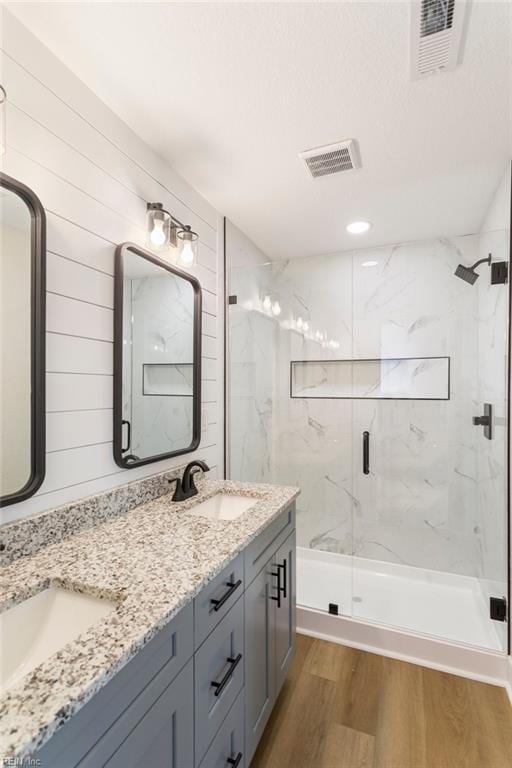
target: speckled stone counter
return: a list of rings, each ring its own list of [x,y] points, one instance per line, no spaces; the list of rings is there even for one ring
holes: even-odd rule
[[[17,560],[0,570],[0,609],[4,610],[52,584],[116,601],[116,610],[96,624],[0,696],[0,756],[4,758],[28,756],[44,743],[104,685],[234,557],[294,500],[300,492],[296,488],[205,480],[197,496],[185,502],[173,504],[170,495],[162,496],[108,521]],[[257,503],[234,521],[214,521],[191,513],[193,506],[220,491],[257,498]]]

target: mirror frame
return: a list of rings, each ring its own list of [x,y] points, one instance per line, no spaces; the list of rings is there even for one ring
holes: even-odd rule
[[[31,216],[31,340],[30,344],[31,368],[31,470],[29,478],[25,485],[17,491],[0,497],[0,507],[24,501],[35,493],[41,485],[45,476],[45,452],[46,448],[45,427],[46,418],[45,407],[45,386],[46,308],[46,218],[44,209],[39,199],[31,189],[12,177],[0,172],[0,187],[10,190],[24,201],[28,208]]]
[[[201,349],[202,327],[202,296],[200,283],[196,278],[158,257],[153,253],[132,242],[126,242],[117,246],[115,257],[114,292],[114,375],[113,379],[114,391],[113,408],[114,458],[117,465],[124,469],[130,469],[194,451],[198,448],[201,438]],[[123,306],[124,278],[123,257],[128,250],[155,265],[189,282],[194,292],[193,333],[193,362],[194,366],[193,381],[193,431],[191,444],[185,448],[127,462],[122,452],[123,388]]]

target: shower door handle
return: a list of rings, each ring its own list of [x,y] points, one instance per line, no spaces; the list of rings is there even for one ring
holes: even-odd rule
[[[127,428],[127,443],[126,447],[121,446],[121,452],[124,453],[130,449],[131,445],[131,422],[125,419],[121,421],[121,430],[126,424]]]
[[[367,431],[363,431],[363,472],[366,476],[370,473],[369,462],[370,458],[369,457],[369,443],[370,433]]]

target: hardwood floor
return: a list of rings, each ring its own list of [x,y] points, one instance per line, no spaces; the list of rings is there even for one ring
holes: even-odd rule
[[[512,768],[512,709],[504,689],[300,635],[296,657],[250,768]]]

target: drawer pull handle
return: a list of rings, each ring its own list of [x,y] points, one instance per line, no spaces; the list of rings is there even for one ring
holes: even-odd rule
[[[271,596],[270,600],[277,601],[277,607],[280,608],[281,606],[281,595],[282,589],[280,579],[281,569],[271,572],[271,576],[276,577],[278,581],[277,588],[277,596]]]
[[[242,759],[243,755],[240,751],[235,758],[227,758],[227,763],[235,768],[239,765]]]
[[[283,574],[283,586],[279,586],[285,599],[287,596],[287,559],[285,558],[282,563],[277,566],[280,572],[282,568]]]
[[[219,599],[211,599],[210,602],[214,607],[214,611],[218,611],[239,587],[242,583],[241,578],[235,582],[227,582],[226,587],[227,585],[228,589],[223,596]]]
[[[215,687],[215,696],[219,696],[228,683],[232,676],[235,670],[242,658],[242,654],[240,652],[235,658],[229,657],[225,660],[230,664],[230,667],[220,682],[214,681],[211,682],[211,686]]]

